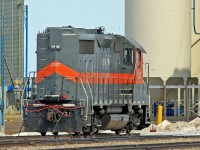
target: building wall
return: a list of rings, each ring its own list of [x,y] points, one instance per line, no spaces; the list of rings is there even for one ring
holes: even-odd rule
[[[0,0],[0,13],[5,16],[4,17],[4,33],[1,29],[0,35],[1,35],[4,34],[5,40],[5,58],[6,62],[4,67],[5,69],[5,85],[8,85],[12,83],[11,78],[14,80],[19,78],[21,81],[24,76],[24,0]],[[10,72],[11,77],[10,79],[9,73]],[[1,36],[0,36],[0,40],[1,40]],[[0,57],[0,61],[1,63],[1,59]],[[0,47],[1,49],[1,44]]]

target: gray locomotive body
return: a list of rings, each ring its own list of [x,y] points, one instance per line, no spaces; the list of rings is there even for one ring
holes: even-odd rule
[[[33,84],[32,93],[30,97],[24,105],[24,119],[25,131],[38,132],[44,134],[49,131],[55,133],[59,132],[90,133],[98,132],[99,129],[104,130],[113,130],[117,133],[124,129],[128,132],[133,129],[144,127],[147,121],[149,101],[147,85],[143,81],[143,57],[144,49],[132,38],[118,35],[108,34],[104,34],[103,28],[89,29],[77,28],[69,27],[51,27],[46,29],[44,33],[38,33],[37,38],[37,79],[33,78]]]

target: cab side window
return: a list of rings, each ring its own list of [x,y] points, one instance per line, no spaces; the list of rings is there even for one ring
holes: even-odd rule
[[[134,64],[134,56],[133,49],[131,48],[125,48],[123,54],[123,56],[124,64],[129,66],[133,64]]]
[[[138,67],[142,66],[141,65],[141,51],[138,51]]]

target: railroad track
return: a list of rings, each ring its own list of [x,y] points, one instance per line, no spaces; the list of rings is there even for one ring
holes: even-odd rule
[[[0,147],[24,146],[33,146],[38,145],[36,146],[47,145],[59,145],[70,144],[68,145],[77,144],[87,144],[97,143],[118,142],[133,141],[137,142],[150,141],[148,140],[155,141],[159,140],[164,139],[162,140],[169,139],[176,139],[180,138],[185,139],[190,138],[199,138],[200,136],[149,136],[129,135],[119,135],[101,134],[97,134],[99,135],[87,136],[85,137],[80,135],[80,136],[65,135],[51,136],[43,136],[45,137],[39,136],[12,136],[0,137]],[[146,148],[155,149],[156,147],[161,148],[157,146],[163,146],[162,148],[169,145],[169,143],[166,144],[157,144],[151,145],[153,144],[141,144],[125,145],[121,145],[105,147],[99,147],[99,149],[120,149],[140,149]],[[200,146],[200,141],[196,142],[186,142],[181,144],[184,145],[188,145],[193,146],[197,145]],[[173,145],[175,146],[179,145],[177,143]],[[84,147],[80,148],[77,149],[84,149]],[[91,148],[87,147],[87,149],[91,149],[92,147]],[[97,149],[96,145],[94,149]],[[72,148],[70,149],[75,149],[73,148]]]
[[[176,148],[191,148],[200,147],[200,142],[179,142],[175,143],[164,143],[148,144],[139,144],[127,145],[123,145],[107,146],[101,146],[97,147],[97,146],[92,147],[88,147],[72,148],[66,148],[66,150],[95,150],[93,149],[98,150],[132,150],[136,149],[143,150],[166,150]]]

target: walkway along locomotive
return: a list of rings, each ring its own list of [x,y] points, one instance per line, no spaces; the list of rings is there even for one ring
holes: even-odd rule
[[[147,84],[144,84],[143,77],[143,54],[145,52],[141,45],[131,38],[118,35],[109,34],[105,34],[102,27],[94,29],[75,28],[69,26],[65,27],[49,27],[42,33],[38,33],[37,38],[37,77],[31,77],[32,88],[31,95],[28,99],[24,101],[24,123],[25,131],[35,132],[39,132],[44,136],[48,131],[58,135],[58,132],[81,133],[87,134],[96,133],[100,130],[111,130],[117,133],[125,129],[128,134],[133,129],[143,128],[147,124],[149,100]]]

